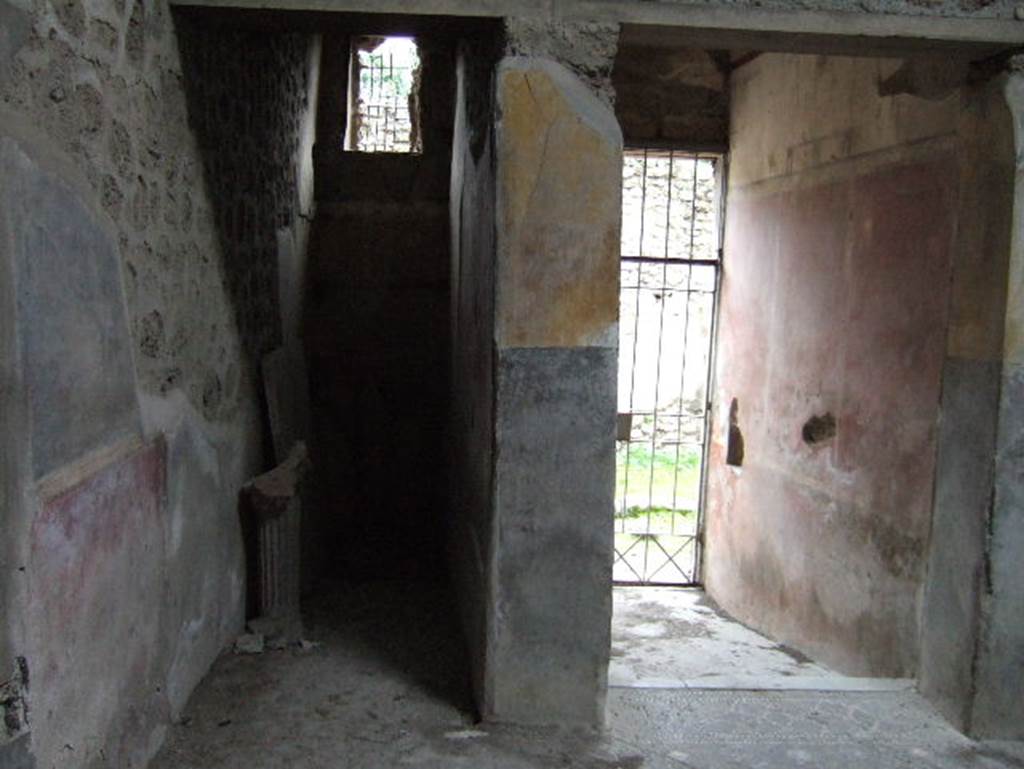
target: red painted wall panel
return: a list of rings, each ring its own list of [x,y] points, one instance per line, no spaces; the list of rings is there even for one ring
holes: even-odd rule
[[[161,653],[160,614],[163,594],[164,546],[165,447],[162,440],[115,459],[66,490],[42,501],[31,528],[29,611],[25,617],[31,639],[33,728],[64,735],[69,748],[80,755],[105,755],[112,766],[129,766],[133,746],[90,742],[108,734],[132,735],[128,722],[153,723],[142,711],[157,710],[156,724],[166,719],[166,695],[160,690],[166,671],[159,668]]]
[[[935,434],[946,332],[951,258],[956,218],[956,162],[952,154],[940,153],[927,160],[888,166],[819,182],[738,191],[730,200],[722,299],[716,396],[719,405],[709,478],[706,583],[714,597],[738,617],[848,673],[887,676],[913,675],[917,651],[917,593],[922,579],[934,474]],[[725,467],[725,414],[736,397],[746,456],[741,469]],[[829,413],[837,420],[835,436],[811,446],[801,433],[808,418]]]

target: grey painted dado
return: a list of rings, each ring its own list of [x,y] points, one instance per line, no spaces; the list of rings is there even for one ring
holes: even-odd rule
[[[494,682],[495,710],[503,719],[524,722],[598,723],[602,722],[610,636],[612,547],[611,502],[614,492],[615,375],[617,352],[615,348],[529,348],[501,350],[498,367],[496,437],[496,514],[498,525],[496,635]]]

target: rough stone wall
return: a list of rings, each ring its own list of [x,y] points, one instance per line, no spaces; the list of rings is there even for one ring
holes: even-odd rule
[[[935,16],[965,18],[985,18],[1014,19],[1016,3],[1011,0],[858,0],[801,0],[798,4],[792,0],[719,0],[715,4],[727,8],[731,7],[785,11],[832,11],[865,14],[886,14],[916,16]],[[687,5],[686,0],[661,0],[665,4]]]
[[[278,278],[278,229],[302,227],[301,218],[311,216],[310,167],[303,167],[303,143],[307,132],[312,66],[310,62],[311,40],[309,34],[237,30],[185,15],[178,24],[191,125],[199,142],[206,182],[223,259],[226,287],[233,300],[238,328],[247,351],[254,361],[282,343],[282,324]]]
[[[619,25],[614,23],[550,21],[533,17],[509,16],[504,20],[506,56],[543,58],[557,62],[568,69],[592,90],[597,97],[609,105],[615,104],[615,93],[611,80],[618,44]]]
[[[0,759],[43,766],[140,765],[158,748],[167,719],[175,715],[216,654],[241,626],[244,579],[236,501],[240,483],[262,467],[263,426],[257,391],[258,354],[281,338],[277,301],[275,229],[291,226],[299,215],[303,143],[297,137],[311,104],[304,89],[311,38],[217,34],[185,20],[178,26],[164,2],[5,2],[0,3],[0,141],[3,145],[5,217],[0,217],[0,263],[13,293],[4,295],[3,391],[4,435],[4,625],[0,633],[0,667],[7,671],[22,656],[30,675],[28,722],[17,740],[0,745]],[[188,119],[212,114],[220,124],[193,132]],[[30,415],[54,413],[48,424]],[[77,600],[57,592],[63,583]]]
[[[735,616],[845,672],[859,675],[914,676],[918,659],[918,596],[922,585],[931,514],[940,391],[958,210],[957,128],[960,105],[958,93],[932,102],[911,96],[879,96],[879,85],[899,63],[858,59],[766,55],[745,66],[732,80],[731,159],[707,521],[705,575],[708,592]],[[730,437],[728,410],[736,398],[744,452],[742,467],[726,466]]]
[[[728,94],[727,79],[706,51],[687,49],[669,49],[622,45],[618,50],[612,75],[616,95],[615,110],[627,143],[660,142],[695,148],[725,148],[728,144]]]

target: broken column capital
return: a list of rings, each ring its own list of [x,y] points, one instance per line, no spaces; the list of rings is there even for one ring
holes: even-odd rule
[[[271,470],[250,480],[243,488],[243,493],[248,497],[252,511],[262,518],[278,517],[287,511],[292,500],[298,495],[301,483],[311,464],[309,460],[305,443],[299,440],[293,447],[286,460]]]

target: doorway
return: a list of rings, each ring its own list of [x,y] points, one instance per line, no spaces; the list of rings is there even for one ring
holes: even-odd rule
[[[722,155],[652,147],[626,149],[623,160],[620,283],[620,340],[618,374],[615,537],[613,579],[617,585],[699,586],[705,467],[710,408],[709,397],[715,318],[721,265]]]

